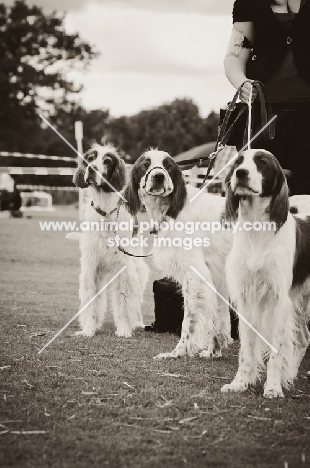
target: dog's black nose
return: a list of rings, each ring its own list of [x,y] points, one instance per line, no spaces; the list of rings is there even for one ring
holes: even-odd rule
[[[165,176],[164,175],[163,173],[157,173],[153,176],[153,180],[154,180],[159,183],[164,181]]]
[[[247,175],[248,177],[249,171],[246,169],[238,169],[236,172],[237,179],[238,178],[245,178]]]

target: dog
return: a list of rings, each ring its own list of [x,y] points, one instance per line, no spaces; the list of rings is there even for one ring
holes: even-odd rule
[[[190,221],[195,222],[220,221],[224,211],[224,199],[215,195],[203,193],[190,204],[190,199],[197,193],[198,189],[185,184],[180,168],[169,154],[152,148],[140,156],[133,166],[129,182],[123,194],[128,201],[127,208],[134,217],[143,203],[150,218],[156,222],[157,243],[154,247],[153,258],[156,265],[168,276],[181,285],[184,299],[184,316],[180,341],[172,352],[158,354],[157,359],[172,358],[183,356],[192,356],[200,352],[200,357],[220,357],[222,348],[231,343],[230,332],[230,318],[228,306],[217,295],[213,288],[226,298],[227,296],[224,265],[226,256],[231,248],[231,233],[223,231],[210,234],[210,247],[205,246],[204,237],[206,233],[202,230],[197,230],[195,234],[202,241],[188,251],[181,246],[175,246],[168,242],[179,238],[182,243],[185,235],[176,229],[164,230],[164,223],[171,221],[186,223]],[[194,234],[189,234],[193,241]],[[164,245],[157,245],[161,240]],[[202,279],[196,272],[200,274],[207,282]]]
[[[141,307],[144,292],[148,277],[148,268],[143,259],[126,255],[118,249],[116,241],[111,243],[114,239],[113,226],[114,221],[130,223],[131,218],[128,212],[120,202],[121,201],[119,193],[126,184],[126,165],[112,145],[104,145],[94,144],[84,156],[84,160],[79,163],[73,178],[74,183],[81,188],[87,188],[91,198],[85,205],[85,221],[91,223],[96,222],[101,226],[103,222],[104,230],[78,232],[81,255],[81,267],[79,295],[82,307],[86,305],[100,290],[107,282],[117,274],[122,267],[127,267],[108,287],[107,291],[103,291],[79,316],[79,320],[82,330],[75,334],[92,337],[102,325],[107,311],[107,300],[110,295],[117,336],[127,338],[132,336],[133,329],[137,326],[143,327],[143,321],[141,313]],[[131,232],[122,231],[121,235],[131,238]],[[138,249],[134,249],[135,253],[140,253]]]
[[[233,246],[226,263],[227,282],[231,299],[240,315],[240,347],[238,371],[233,381],[222,387],[222,392],[234,391],[239,392],[244,391],[259,378],[267,360],[267,377],[264,388],[264,398],[284,398],[282,387],[288,388],[296,376],[301,361],[309,344],[310,334],[307,326],[310,316],[310,215],[294,215],[290,212],[288,188],[284,172],[277,160],[272,154],[264,150],[247,150],[239,155],[226,179],[226,219],[231,220],[239,220],[241,226],[245,227],[245,223],[266,222],[273,222],[273,230],[253,230],[238,229],[234,237]],[[241,319],[243,316],[274,348],[273,350]],[[306,206],[303,199],[292,197],[292,205]]]

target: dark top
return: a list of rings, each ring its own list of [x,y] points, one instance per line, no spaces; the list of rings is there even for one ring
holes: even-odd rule
[[[310,101],[310,82],[308,81],[299,74],[294,61],[292,49],[290,47],[283,59],[275,69],[265,78],[264,82],[269,98],[272,103],[289,102],[297,102]],[[290,12],[288,13],[275,13],[275,15],[287,31],[291,30],[296,13]]]
[[[279,67],[285,67],[285,60],[289,60],[291,73],[291,65],[295,66],[297,71],[298,76],[303,78],[306,82],[310,82],[310,0],[304,0],[298,12],[289,26],[288,31],[286,21],[282,21],[279,16],[272,11],[269,0],[235,0],[233,11],[233,22],[254,22],[255,39],[251,54],[246,67],[246,74],[248,78],[266,82],[266,78]],[[296,99],[299,99],[299,94],[297,93]],[[291,61],[289,53],[293,59]],[[287,97],[291,99],[292,95]]]

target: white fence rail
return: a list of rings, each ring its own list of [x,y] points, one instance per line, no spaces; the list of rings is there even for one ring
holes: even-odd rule
[[[18,158],[23,158],[71,162],[75,167],[16,167],[12,166],[8,167],[0,167],[0,174],[5,173],[11,175],[34,175],[39,176],[48,175],[73,176],[76,164],[76,158],[57,156],[50,156],[39,154],[32,154],[28,153],[24,154],[17,152],[9,152],[1,151],[0,155],[5,157],[12,156]],[[18,190],[44,191],[52,195],[54,205],[65,205],[79,203],[79,192],[77,187],[55,187],[44,185],[33,185],[17,184]],[[191,169],[183,171],[186,182],[197,187],[201,186],[207,168],[199,168],[195,167]],[[219,155],[211,172],[210,178],[219,171],[236,152],[235,147],[226,147]],[[213,181],[208,188],[209,192],[223,193],[224,189],[224,180],[229,169],[222,173],[220,178]],[[129,169],[133,166],[126,164],[127,168]]]

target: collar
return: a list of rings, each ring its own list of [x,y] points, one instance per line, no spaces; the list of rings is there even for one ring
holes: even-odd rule
[[[150,234],[154,234],[156,237],[161,229],[161,227],[162,223],[167,221],[167,219],[166,215],[165,215],[160,222],[155,224],[152,228],[150,232]]]
[[[117,207],[116,207],[108,213],[105,211],[100,209],[100,207],[95,207],[94,203],[95,202],[91,201],[91,205],[97,213],[103,217],[105,217],[109,218],[117,209]]]

